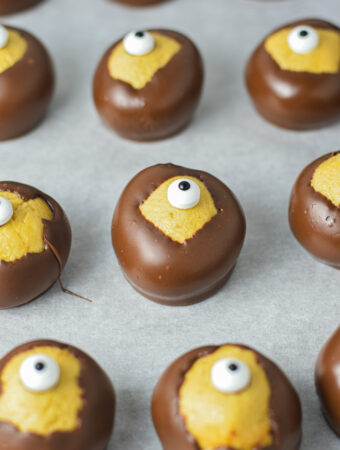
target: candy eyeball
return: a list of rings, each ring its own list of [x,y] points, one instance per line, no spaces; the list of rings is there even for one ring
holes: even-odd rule
[[[145,31],[133,31],[126,35],[123,41],[123,46],[126,52],[132,55],[136,56],[140,56],[145,55],[149,53],[154,49],[155,45],[155,41],[152,35]]]
[[[51,389],[56,386],[60,378],[60,367],[54,359],[44,354],[36,354],[28,357],[23,361],[20,367],[20,378],[23,385],[27,390],[34,392],[43,392]]]
[[[5,48],[8,42],[8,32],[6,28],[2,25],[0,25],[0,49]]]
[[[190,179],[182,178],[183,179],[178,179],[171,183],[168,189],[167,195],[169,203],[176,208],[181,209],[188,209],[192,208],[198,204],[200,200],[200,189],[197,183]]]
[[[288,36],[288,42],[289,46],[293,52],[300,54],[306,54],[312,51],[318,46],[319,42],[319,36],[316,30],[309,26],[302,25],[296,27],[292,29]]]
[[[238,359],[232,358],[225,358],[216,362],[213,366],[211,372],[211,379],[212,383],[217,390],[223,393],[236,393],[241,391],[248,387],[250,383],[251,379],[251,372],[248,366],[242,361]]]
[[[13,215],[13,208],[12,204],[9,200],[5,198],[0,196],[0,226],[4,225],[10,221]]]

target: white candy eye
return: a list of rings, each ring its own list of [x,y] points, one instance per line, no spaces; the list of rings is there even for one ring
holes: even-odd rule
[[[245,363],[240,360],[233,358],[225,358],[216,362],[212,368],[211,373],[211,380],[216,389],[223,393],[236,393],[241,391],[245,389],[249,384],[251,380],[251,373],[249,367]]]
[[[0,226],[4,225],[10,221],[13,215],[13,208],[12,204],[9,200],[5,198],[0,196]]]
[[[60,368],[56,361],[47,355],[41,354],[34,354],[34,355],[27,357],[22,363],[20,367],[20,379],[25,388],[34,392],[43,392],[53,388],[59,382],[60,376]]]
[[[1,49],[5,47],[7,47],[6,46],[8,42],[8,32],[6,28],[4,26],[0,25],[0,47]]]
[[[187,209],[192,208],[198,204],[200,200],[200,189],[198,185],[193,180],[189,179],[181,178],[183,179],[178,179],[171,183],[168,189],[167,195],[169,203],[176,208],[181,209]]]
[[[155,48],[155,43],[154,39],[150,33],[143,31],[134,31],[126,35],[123,41],[123,46],[126,52],[130,54],[135,56],[139,56],[147,54],[151,52]]]
[[[315,49],[318,45],[319,41],[319,36],[315,29],[309,26],[302,25],[296,27],[292,29],[288,36],[288,42],[289,46],[293,52],[300,54],[306,54],[310,52]]]

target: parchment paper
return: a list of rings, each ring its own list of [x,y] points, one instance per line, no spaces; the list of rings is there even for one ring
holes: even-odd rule
[[[63,276],[65,286],[95,300],[90,304],[64,294],[57,285],[37,300],[23,307],[0,312],[0,354],[25,341],[41,337],[58,339],[80,347],[96,358],[113,380],[118,400],[115,431],[109,449],[150,450],[161,449],[148,412],[152,391],[163,370],[178,356],[190,349],[201,345],[237,342],[251,345],[278,363],[292,380],[301,397],[304,415],[304,431],[303,450],[336,450],[340,443],[327,426],[320,412],[313,381],[315,361],[320,348],[339,323],[339,272],[315,261],[295,241],[288,227],[287,208],[291,187],[301,169],[317,157],[340,147],[340,123],[318,131],[294,132],[281,130],[267,123],[255,113],[245,90],[243,76],[245,63],[250,53],[265,34],[283,23],[305,17],[319,17],[340,22],[340,2],[336,0],[257,1],[253,0],[172,0],[161,6],[139,9],[126,8],[107,0],[47,0],[44,4],[27,12],[6,18],[5,23],[25,28],[40,37],[49,49],[55,62],[58,78],[57,91],[47,117],[41,126],[25,137],[0,144],[0,179],[11,179],[37,186],[60,202],[69,217],[73,232],[73,248]],[[173,308],[157,305],[143,298],[128,285],[120,270],[111,246],[110,227],[114,206],[124,186],[141,169],[159,162],[170,162],[207,171],[222,179],[237,195],[246,213],[248,227],[246,241],[236,268],[228,284],[214,297],[200,304],[184,308]],[[206,80],[203,98],[194,120],[186,130],[177,136],[162,142],[142,144],[122,140],[101,124],[92,102],[91,85],[94,70],[105,49],[129,30],[150,27],[168,27],[188,34],[201,49],[206,65]]]

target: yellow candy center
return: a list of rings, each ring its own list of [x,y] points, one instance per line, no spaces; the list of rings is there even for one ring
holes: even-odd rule
[[[108,61],[108,69],[112,78],[120,80],[129,84],[134,88],[138,90],[143,88],[146,84],[150,82],[154,74],[160,69],[166,66],[177,52],[178,53],[182,46],[175,40],[160,33],[150,32],[155,41],[155,48],[148,54],[137,56],[132,55],[126,52],[122,42],[117,45],[113,50]]]
[[[313,175],[311,184],[314,190],[324,196],[330,201],[338,208],[340,205],[340,152],[321,163],[316,169]]]
[[[256,446],[266,447],[272,445],[271,424],[269,413],[269,406],[271,391],[269,383],[265,372],[256,360],[255,354],[251,351],[234,346],[226,345],[209,355],[198,359],[186,374],[179,393],[179,408],[189,432],[196,440],[201,450],[213,450],[220,447],[229,447],[239,450],[251,450]],[[247,364],[251,372],[251,384],[244,390],[234,394],[226,394],[217,390],[211,382],[211,371],[215,362],[227,357],[236,358]]]
[[[282,70],[298,72],[306,72],[318,74],[325,73],[329,73],[333,74],[338,73],[340,62],[340,33],[336,31],[327,29],[315,28],[315,30],[318,34],[319,38],[319,44],[315,49],[305,54],[299,54],[294,52],[290,47],[288,43],[288,36],[293,28],[285,28],[274,33],[267,38],[264,45],[266,50],[276,62]]]
[[[79,385],[78,381],[81,370],[80,361],[66,349],[49,346],[41,346],[15,356],[10,360],[1,373],[0,422],[8,422],[12,424],[21,432],[33,433],[46,436],[54,432],[71,432],[79,426],[78,417],[79,413],[83,407],[82,390]],[[24,388],[19,375],[19,369],[24,359],[37,353],[41,353],[51,357],[60,365],[60,379],[57,386],[45,392],[33,393]]]
[[[197,231],[203,228],[205,224],[209,222],[218,212],[210,193],[202,181],[194,177],[185,176],[185,178],[193,180],[200,187],[200,201],[195,207],[188,209],[180,209],[175,207],[169,203],[167,196],[168,189],[171,183],[178,179],[183,178],[183,176],[178,176],[167,180],[158,187],[152,193],[139,208],[143,216],[157,228],[172,240],[182,244],[187,240],[193,237]]]
[[[5,47],[0,49],[0,73],[2,73],[10,68],[17,62],[22,59],[27,49],[27,42],[18,32],[8,29],[8,42]]]
[[[53,216],[52,212],[49,206],[43,199],[39,198],[27,201],[24,201],[18,194],[4,191],[0,191],[0,196],[10,200],[12,204],[14,212],[12,219],[6,224],[0,227],[0,260],[10,262],[21,258],[29,253],[41,253],[45,248],[45,243],[43,237],[43,219],[51,220]]]

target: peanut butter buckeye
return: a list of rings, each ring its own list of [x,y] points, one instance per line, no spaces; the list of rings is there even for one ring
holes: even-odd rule
[[[219,180],[206,172],[184,168],[170,164],[159,164],[142,171],[133,178],[122,193],[114,214],[112,226],[112,242],[119,262],[127,279],[137,291],[151,300],[168,305],[186,305],[203,300],[212,295],[228,280],[244,242],[246,224],[243,212],[233,193]]]
[[[301,407],[298,395],[289,380],[277,365],[253,349],[237,344],[226,344],[219,346],[208,346],[195,349],[183,355],[170,365],[161,377],[155,389],[152,400],[152,418],[164,450],[298,450],[301,442]]]
[[[292,232],[301,245],[315,257],[325,263],[339,269],[340,267],[340,152],[335,152],[322,156],[307,166],[299,176],[293,188],[291,195],[289,209],[289,220]]]
[[[130,139],[140,141],[151,141],[166,138],[178,132],[185,127],[192,117],[200,98],[203,81],[203,65],[198,49],[188,38],[181,34],[170,30],[133,31],[111,46],[104,55],[99,64],[94,77],[93,90],[95,105],[104,122],[121,136]]]
[[[0,360],[0,449],[17,450],[105,450],[113,429],[115,406],[115,396],[112,384],[106,374],[94,360],[82,351],[70,345],[50,340],[36,340],[17,347]]]
[[[54,89],[54,69],[49,55],[45,48],[39,40],[29,33],[19,29],[0,25],[0,140],[15,138],[28,132],[36,126],[42,119],[51,100]]]
[[[281,127],[299,130],[320,127],[340,118],[340,30],[336,25],[317,19],[304,19],[284,26],[273,32],[259,45],[249,59],[246,70],[246,82],[248,90],[259,113],[267,120]]]
[[[0,308],[8,308],[26,303],[36,298],[52,286],[59,277],[67,261],[71,245],[71,230],[67,217],[59,204],[49,196],[33,187],[15,182],[0,182]]]
[[[316,389],[320,399],[323,412],[329,424],[337,435],[340,437],[340,326],[326,343],[319,354],[316,365],[315,376]]]
[[[44,0],[0,0],[0,15],[5,15],[15,13],[32,7],[42,2]]]

